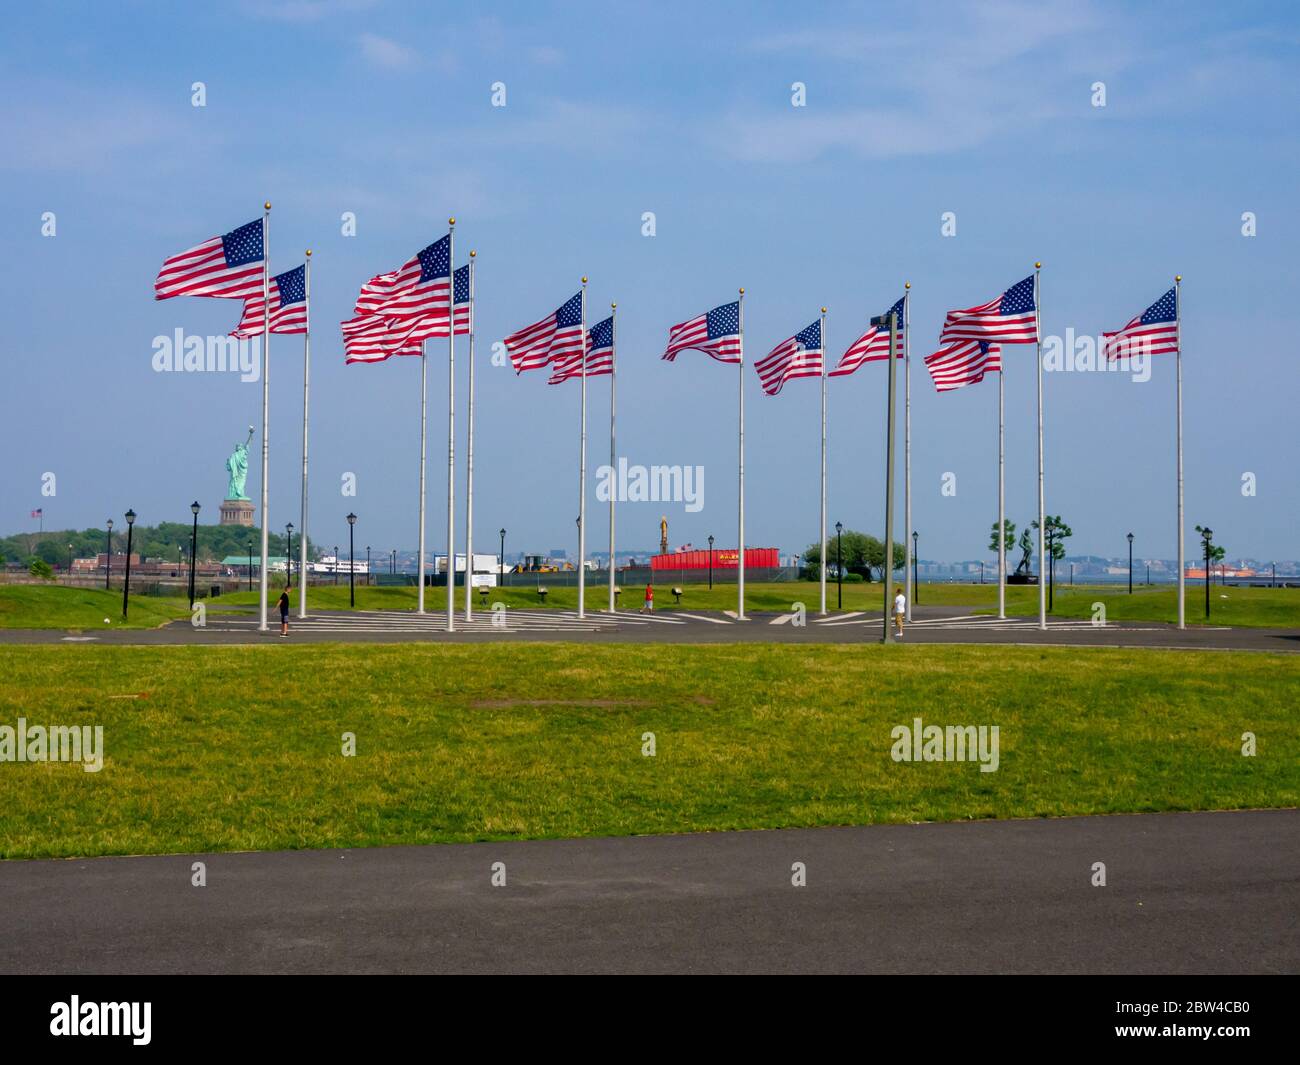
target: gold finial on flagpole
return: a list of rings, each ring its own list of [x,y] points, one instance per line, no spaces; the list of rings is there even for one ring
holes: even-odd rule
[[[581,279],[583,285],[587,284],[588,280],[587,276],[584,275]]]
[[[476,251],[472,249],[469,253],[470,257],[472,258],[476,257]]]
[[[821,306],[821,313],[823,314],[827,313],[827,307],[823,306],[822,308]]]
[[[905,290],[910,290],[911,284],[910,286],[910,281],[906,282],[905,283]]]
[[[456,221],[454,216],[450,217],[449,216],[449,220],[448,224],[454,226]]]
[[[1041,269],[1042,265],[1042,263],[1038,261],[1036,261],[1034,265],[1035,265],[1035,269]]]
[[[617,305],[616,302],[611,301],[611,309],[615,309]]]
[[[312,254],[312,250],[308,248],[305,252],[305,254],[309,259]]]
[[[1175,281],[1177,282],[1181,282],[1181,275],[1176,275],[1175,277]]]
[[[745,290],[742,286],[740,289],[739,287],[739,294],[743,296]]]
[[[272,207],[271,201],[265,201],[264,204],[264,210],[269,211]]]

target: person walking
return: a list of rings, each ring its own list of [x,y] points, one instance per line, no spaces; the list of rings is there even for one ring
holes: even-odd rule
[[[288,618],[290,606],[290,602],[287,588],[282,591],[278,601],[281,628],[280,635],[281,638],[287,638],[288,634]]]
[[[647,584],[645,592],[644,604],[641,610],[642,613],[653,613],[654,603],[654,594],[652,584]]]
[[[894,600],[894,607],[895,639],[901,641],[903,634],[903,626],[906,610],[906,598],[901,588],[896,588],[896,592]]]

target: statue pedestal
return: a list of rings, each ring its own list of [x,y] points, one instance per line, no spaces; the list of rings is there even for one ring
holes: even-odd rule
[[[235,525],[251,527],[254,523],[255,508],[250,500],[227,499],[220,505],[220,526]]]

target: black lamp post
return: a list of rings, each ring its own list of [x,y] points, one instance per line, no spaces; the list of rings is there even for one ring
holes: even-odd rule
[[[842,609],[842,590],[843,576],[842,553],[842,531],[843,527],[842,523],[837,521],[835,525],[837,540],[837,609]]]
[[[293,556],[292,547],[292,532],[294,527],[291,522],[286,525],[287,550],[286,559],[286,587],[292,590],[292,560]]]
[[[193,517],[192,538],[190,557],[190,568],[189,599],[191,611],[195,600],[196,547],[197,543],[197,518],[201,508],[199,503],[196,501],[191,504],[191,509]]]
[[[709,546],[709,564],[708,568],[709,580],[709,589],[712,590],[713,586],[713,551],[715,540],[714,536],[710,534],[707,539]]]
[[[982,585],[985,583],[984,578],[984,563],[981,559],[980,564],[980,584]]]
[[[136,515],[130,508],[125,515],[128,525],[128,543],[127,547],[123,597],[123,618],[126,619],[128,611],[128,599],[133,526]]]
[[[1129,549],[1128,582],[1128,592],[1132,595],[1133,587],[1133,548],[1134,534],[1129,531],[1127,538]]]
[[[919,533],[914,530],[912,534],[913,542],[913,605],[919,603]]]
[[[367,578],[366,583],[368,587],[370,584],[371,562],[371,549],[368,544],[366,548],[367,556]]]
[[[106,546],[106,576],[105,587],[107,591],[110,587],[111,565],[111,534],[113,526],[113,520],[108,518],[107,523]]]
[[[339,557],[339,550],[337,544],[334,547],[334,583],[337,587],[338,581]]]
[[[68,555],[69,560],[68,571],[70,578],[72,573],[73,563],[73,546],[70,542],[67,546],[69,554]]]
[[[253,558],[252,543],[250,539],[247,544],[248,556],[248,589],[251,593],[253,589]]]
[[[354,566],[353,562],[354,556],[354,528],[356,520],[356,515],[350,512],[347,516],[347,520],[349,525],[349,548],[350,552],[349,567],[350,602],[351,607],[355,608],[355,595]]]
[[[499,531],[500,542],[499,563],[499,584],[504,586],[504,545],[506,534],[506,529],[502,527]]]
[[[1210,556],[1212,543],[1212,530],[1208,528],[1202,528],[1198,526],[1198,530],[1201,534],[1204,548],[1205,582],[1205,615],[1208,620],[1210,614],[1210,600],[1211,566]]]

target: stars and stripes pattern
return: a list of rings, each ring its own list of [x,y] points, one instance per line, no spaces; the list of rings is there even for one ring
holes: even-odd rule
[[[1177,291],[1172,287],[1162,297],[1118,331],[1103,333],[1103,350],[1108,361],[1115,361],[1136,356],[1178,353]]]
[[[684,350],[699,350],[722,362],[739,363],[742,359],[742,346],[739,321],[739,301],[722,305],[704,314],[673,326],[670,333],[668,346],[662,358],[668,361],[674,361],[677,354]]]
[[[612,375],[614,368],[613,317],[611,316],[588,329],[588,349],[586,359],[586,377]],[[555,363],[548,384],[553,385],[582,376],[582,363],[575,353]]]
[[[470,330],[469,264],[455,270],[454,283],[450,277],[450,239],[450,234],[423,249],[397,271],[376,276],[362,286],[354,309],[356,317],[342,324],[346,362],[378,362],[393,356],[420,355],[424,340],[448,337],[448,296],[454,295],[454,327],[457,335],[467,335]]]
[[[269,286],[271,312],[270,333],[296,334],[307,333],[308,324],[308,309],[305,285],[305,265],[272,277]],[[241,338],[250,338],[264,333],[264,302],[261,291],[246,300],[240,322],[230,335]]]
[[[262,295],[264,260],[263,222],[258,219],[221,236],[214,237],[165,260],[154,282],[155,299],[160,300],[181,296],[193,296],[219,298],[245,298]]]
[[[769,395],[778,395],[786,381],[799,378],[820,377],[823,371],[823,351],[821,322],[819,318],[801,331],[777,345],[770,353],[755,362],[754,366],[764,392]]]
[[[1000,344],[979,340],[965,340],[940,350],[926,357],[924,361],[938,392],[950,391],[982,381],[986,373],[1002,371]]]
[[[890,333],[887,325],[883,327],[873,325],[847,349],[834,369],[830,370],[828,376],[843,376],[851,374],[866,362],[889,359]],[[897,316],[899,344],[898,357],[903,358],[902,338],[904,327],[904,299],[900,298],[885,315],[892,313]]]
[[[504,342],[516,374],[543,367],[553,362],[563,361],[570,357],[578,357],[583,349],[582,310],[582,293],[578,292],[548,316],[509,335]]]
[[[949,311],[942,329],[939,344],[941,350],[961,340],[980,340],[1004,343],[1034,343],[1037,338],[1037,314],[1035,302],[1035,278],[1030,275],[987,303],[971,308]]]

